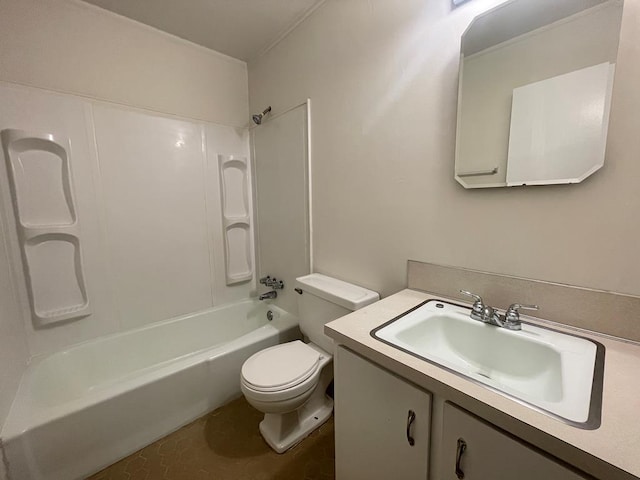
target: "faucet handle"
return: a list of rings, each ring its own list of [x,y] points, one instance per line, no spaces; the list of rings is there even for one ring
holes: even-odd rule
[[[482,297],[478,295],[471,292],[460,289],[460,293],[474,298],[474,302],[472,307],[471,318],[478,320],[484,321],[485,307],[484,301],[483,301]]]
[[[483,302],[481,296],[471,292],[464,290],[460,289],[459,292],[465,295],[472,297],[478,302]]]
[[[271,287],[273,289],[283,289],[284,287],[284,283],[282,280],[278,280],[275,278],[274,278],[269,282],[267,282],[267,286]]]
[[[512,327],[520,327],[519,309],[532,310],[537,310],[540,308],[536,305],[527,305],[515,303],[509,306],[505,313],[505,324]]]
[[[537,310],[540,308],[536,305],[528,305],[515,303],[513,304],[512,304],[508,307],[507,312],[513,311],[514,312],[518,312],[519,309],[532,310]]]
[[[259,283],[264,285],[268,285],[272,280],[270,276],[268,275],[259,279]]]

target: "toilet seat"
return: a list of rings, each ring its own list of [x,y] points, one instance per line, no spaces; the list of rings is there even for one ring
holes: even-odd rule
[[[247,386],[259,391],[281,391],[295,386],[305,381],[317,371],[321,358],[321,354],[301,341],[298,340],[274,346],[263,350],[251,356],[242,366],[242,378]]]
[[[320,364],[324,357],[319,351],[298,340],[265,349],[251,356],[243,365],[241,378],[243,389],[248,390],[253,397],[268,401],[276,401],[293,398],[303,394],[316,386],[320,369]]]

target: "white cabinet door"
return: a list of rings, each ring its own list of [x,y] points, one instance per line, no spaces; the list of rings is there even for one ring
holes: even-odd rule
[[[343,348],[338,346],[335,361],[335,421],[336,443],[336,480],[426,480],[428,475],[431,395]]]
[[[444,420],[441,471],[440,479],[445,480],[513,480],[584,480],[588,478],[577,473],[531,447],[447,402],[444,407]]]

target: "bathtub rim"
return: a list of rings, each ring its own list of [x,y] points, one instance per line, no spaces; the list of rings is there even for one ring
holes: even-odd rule
[[[53,355],[66,352],[75,348],[99,341],[111,340],[120,336],[159,327],[186,319],[246,303],[257,304],[257,300],[249,299],[157,322],[133,329],[103,336],[76,344],[63,350],[33,357],[34,362],[27,365],[5,422],[0,429],[0,441],[4,444],[16,440],[20,436],[45,425],[123,394],[166,377],[173,375],[202,363],[209,362],[221,356],[273,335],[278,335],[299,325],[298,317],[274,305],[268,305],[269,309],[277,310],[280,315],[272,321],[265,320],[266,323],[232,340],[182,355],[136,371],[128,378],[107,383],[103,388],[96,388],[90,393],[59,404],[49,405],[35,404],[28,394],[31,385],[32,373],[39,363]]]
[[[29,357],[26,366],[25,373],[33,366],[52,356],[65,353],[78,348],[97,342],[108,341],[118,337],[141,332],[180,322],[192,318],[245,304],[249,304],[262,305],[257,298],[252,297],[234,302],[227,303],[204,309],[149,323],[122,331],[110,333],[71,344],[59,350],[43,352]],[[277,310],[280,314],[296,316],[273,304],[266,304],[268,309]],[[268,321],[266,324],[272,323]]]

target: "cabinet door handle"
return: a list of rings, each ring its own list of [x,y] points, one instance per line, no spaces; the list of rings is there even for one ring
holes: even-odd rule
[[[415,412],[413,410],[409,410],[408,413],[406,428],[406,437],[408,442],[410,446],[414,446],[415,442],[414,438],[411,434],[411,428],[415,420],[416,416]]]
[[[467,447],[465,440],[460,437],[457,441],[456,461],[455,468],[455,472],[458,479],[464,479],[465,474],[461,467],[461,463],[462,457]]]

